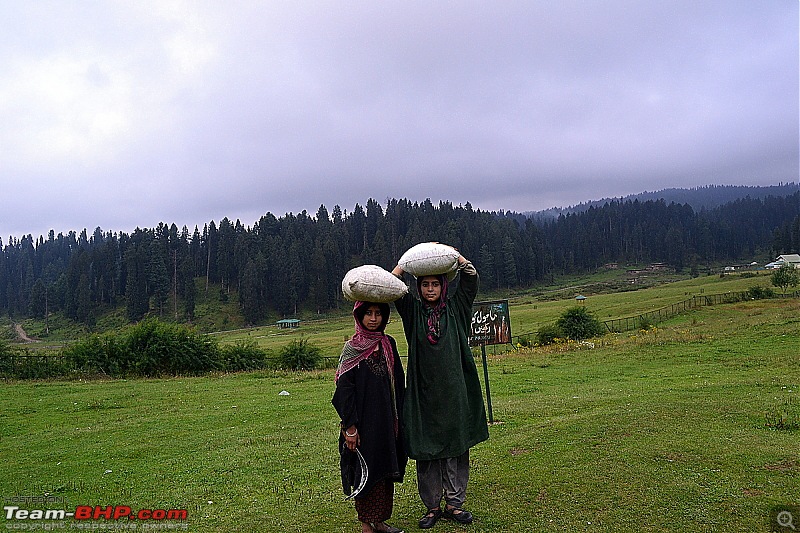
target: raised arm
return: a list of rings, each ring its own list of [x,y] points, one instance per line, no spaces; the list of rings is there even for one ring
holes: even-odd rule
[[[465,308],[470,309],[478,292],[478,275],[477,271],[472,263],[461,255],[458,257],[458,270],[460,274],[459,286],[455,297],[462,300]]]
[[[398,313],[403,320],[405,326],[407,320],[410,316],[412,304],[414,298],[410,289],[406,294],[394,302],[395,308],[397,309]],[[405,272],[398,264],[392,271],[391,273],[400,279],[405,282],[403,277]]]

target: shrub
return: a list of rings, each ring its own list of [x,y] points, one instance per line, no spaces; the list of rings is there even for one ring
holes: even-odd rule
[[[540,345],[545,345],[552,344],[558,338],[563,338],[564,334],[556,324],[542,326],[536,333],[536,342]]]
[[[305,339],[298,340],[294,340],[280,351],[277,360],[277,364],[280,369],[291,370],[311,370],[317,367],[322,360],[321,351],[318,347],[309,345]]]
[[[800,429],[800,409],[792,398],[788,398],[768,409],[765,415],[767,427],[772,429],[781,430],[795,430]]]
[[[226,371],[232,372],[263,369],[267,367],[269,353],[265,350],[258,348],[257,344],[252,341],[245,341],[232,345],[224,346],[220,348],[220,360],[223,367]]]
[[[116,338],[110,335],[102,335],[93,334],[65,348],[62,353],[66,361],[73,365],[79,372],[96,372],[112,376],[120,376],[128,372],[131,363],[124,356],[119,343]]]
[[[192,375],[221,369],[218,345],[211,338],[183,325],[167,324],[154,319],[146,319],[135,326],[125,335],[119,336],[111,335],[101,336],[93,335],[65,349],[63,355],[81,371],[100,372],[116,377],[127,375],[149,376],[188,374]]]
[[[771,288],[766,288],[758,286],[755,286],[748,289],[747,294],[747,298],[756,300],[760,299],[773,298],[775,294]]]
[[[582,306],[576,306],[565,311],[557,321],[556,325],[568,339],[577,340],[598,336],[605,333],[605,327],[601,321]]]
[[[638,330],[647,330],[651,329],[654,325],[653,321],[648,317],[644,315],[640,315],[638,319]]]
[[[217,344],[209,336],[201,334],[186,326],[182,325],[163,323],[156,319],[146,319],[131,329],[125,341],[125,352],[136,374],[146,376],[189,374],[197,374],[220,369]]]

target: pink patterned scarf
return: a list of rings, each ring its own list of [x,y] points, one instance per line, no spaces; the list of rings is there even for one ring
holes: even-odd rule
[[[439,300],[436,305],[432,307],[428,305],[422,297],[422,291],[421,286],[423,277],[417,278],[417,290],[423,305],[423,309],[426,315],[427,331],[427,338],[431,344],[437,344],[440,336],[440,318],[446,307],[446,300],[448,285],[447,277],[444,275],[438,275],[437,277],[440,282],[441,288],[441,292]]]
[[[378,331],[368,331],[361,323],[356,313],[359,308],[366,305],[375,305],[368,302],[359,301],[355,303],[353,311],[355,323],[355,333],[351,339],[345,343],[335,376],[337,382],[341,375],[354,368],[373,353],[379,344],[386,362],[392,386],[394,389],[394,354],[389,338],[384,332],[389,317],[388,312],[382,318],[382,322]]]

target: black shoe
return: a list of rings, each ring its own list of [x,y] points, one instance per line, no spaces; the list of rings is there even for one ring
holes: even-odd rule
[[[468,511],[462,509],[452,508],[450,509],[445,509],[443,516],[446,519],[455,521],[461,524],[469,524],[473,522],[473,515]]]
[[[432,528],[441,517],[442,517],[443,513],[440,509],[432,509],[424,516],[419,520],[419,528],[424,529]]]

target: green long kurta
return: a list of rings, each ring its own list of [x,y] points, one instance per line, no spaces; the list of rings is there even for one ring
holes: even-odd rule
[[[468,342],[468,337],[472,314],[472,304],[478,291],[478,275],[471,266],[461,271],[455,292],[448,296],[446,308],[440,319],[440,337],[437,344],[431,344],[427,338],[427,328],[424,304],[410,293],[394,303],[402,319],[409,350],[406,377],[406,394],[402,416],[408,456],[416,460],[432,460],[460,456],[476,444],[488,439],[488,428],[478,372]]]

